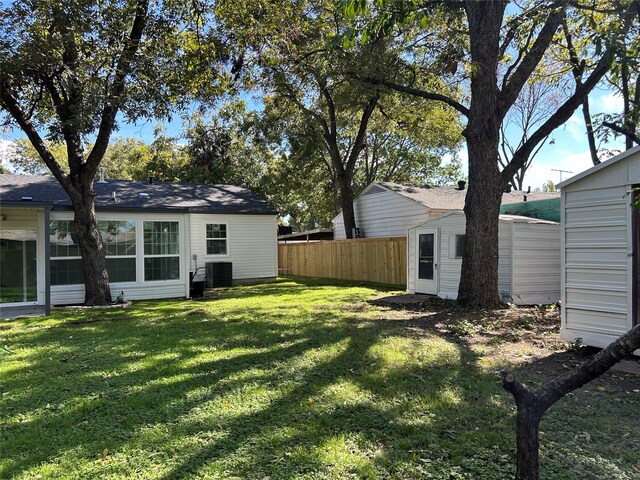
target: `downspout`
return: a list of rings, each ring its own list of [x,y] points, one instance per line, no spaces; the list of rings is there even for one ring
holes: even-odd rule
[[[45,314],[48,315],[51,313],[51,293],[50,270],[50,211],[51,207],[44,207],[44,246],[45,254],[44,258],[45,264]]]

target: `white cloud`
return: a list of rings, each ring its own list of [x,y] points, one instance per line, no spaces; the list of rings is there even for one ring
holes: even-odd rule
[[[591,101],[592,105],[592,111],[595,113],[620,113],[623,109],[623,100],[622,96],[618,94],[613,92],[609,92],[609,93],[602,95],[594,97]]]
[[[562,151],[558,150],[553,152],[553,156],[547,155],[544,159],[534,158],[531,166],[525,175],[525,188],[529,185],[533,189],[542,187],[543,184],[550,180],[555,184],[560,183],[561,177],[563,181],[593,166],[591,159],[589,150],[574,152]],[[564,170],[564,172],[560,172],[556,170]]]

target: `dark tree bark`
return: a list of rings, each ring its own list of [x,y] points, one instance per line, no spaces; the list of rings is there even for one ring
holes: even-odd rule
[[[577,367],[545,384],[537,390],[533,391],[526,385],[518,381],[511,373],[504,371],[500,372],[504,389],[513,395],[517,407],[516,424],[517,446],[515,480],[539,480],[539,426],[545,412],[555,403],[567,394],[583,386],[589,382],[597,378],[621,360],[629,356],[636,350],[640,348],[640,325],[638,325],[594,356]]]
[[[31,120],[31,114],[22,107],[19,101],[19,88],[11,84],[11,77],[0,75],[0,106],[5,109],[27,136],[42,159],[69,196],[74,209],[74,228],[81,252],[85,285],[85,305],[103,305],[111,303],[111,296],[102,239],[97,227],[94,198],[93,182],[99,165],[106,151],[119,109],[123,102],[127,77],[131,71],[134,57],[139,48],[147,20],[148,0],[138,0],[130,30],[118,57],[114,59],[115,69],[111,83],[107,85],[96,140],[90,153],[85,160],[79,116],[83,106],[83,92],[81,83],[78,79],[79,60],[72,23],[63,9],[54,6],[52,13],[52,28],[60,34],[64,51],[59,72],[39,71],[35,76],[42,84],[42,90],[47,93],[61,125],[60,131],[67,146],[69,173],[65,172],[53,156]],[[61,75],[68,79],[68,83],[60,81]],[[69,85],[66,89],[60,85]]]
[[[466,139],[469,160],[469,184],[464,210],[466,215],[466,235],[458,297],[459,303],[472,305],[495,306],[499,303],[498,284],[498,219],[503,187],[497,165],[500,122],[496,114],[498,104],[497,73],[499,54],[500,29],[506,4],[502,2],[467,2],[466,6],[470,35],[471,59],[477,70],[471,81],[471,100],[467,126],[463,133]]]
[[[85,285],[85,305],[105,305],[111,303],[111,295],[107,271],[103,241],[97,225],[94,200],[95,194],[92,188],[93,181],[85,174],[70,178],[73,188],[69,189],[74,211],[74,231],[77,236],[82,258],[82,262]]]

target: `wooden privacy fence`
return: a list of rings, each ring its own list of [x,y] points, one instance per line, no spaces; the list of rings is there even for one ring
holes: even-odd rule
[[[278,267],[281,274],[363,281],[393,285],[406,285],[407,277],[407,262],[406,247],[407,243],[405,237],[393,237],[389,238],[373,238],[282,244],[278,244]]]

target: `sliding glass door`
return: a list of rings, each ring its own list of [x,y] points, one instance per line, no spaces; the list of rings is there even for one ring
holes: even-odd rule
[[[37,301],[37,235],[35,230],[0,230],[0,303],[31,303]]]

